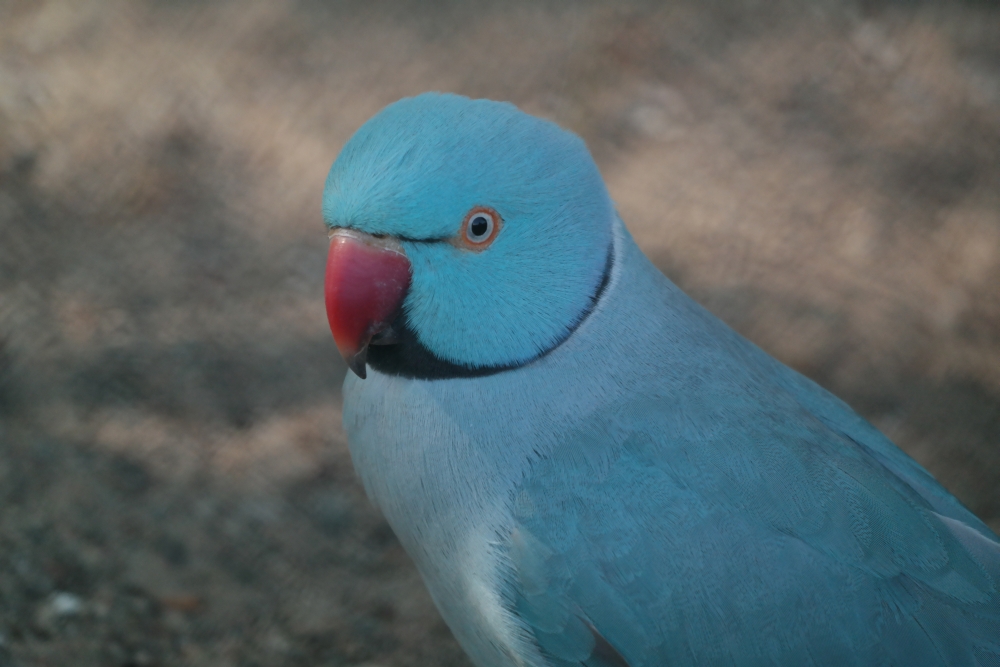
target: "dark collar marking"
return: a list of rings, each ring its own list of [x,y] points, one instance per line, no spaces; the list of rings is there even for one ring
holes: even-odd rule
[[[380,373],[415,379],[437,379],[466,378],[487,376],[524,366],[548,354],[565,342],[594,309],[609,284],[613,267],[614,247],[613,243],[609,249],[602,279],[587,308],[568,330],[563,338],[550,348],[536,357],[515,364],[498,366],[465,366],[448,361],[439,357],[422,344],[411,327],[405,314],[401,313],[391,325],[398,337],[398,343],[390,345],[371,345],[368,350],[367,364]]]

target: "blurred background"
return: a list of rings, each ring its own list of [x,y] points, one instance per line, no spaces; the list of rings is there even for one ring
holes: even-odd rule
[[[668,276],[745,336],[842,397],[910,453],[991,526],[1000,531],[1000,6],[996,2],[836,1],[425,2],[0,0],[0,666],[467,665],[406,557],[354,478],[340,424],[340,385],[345,372],[325,323],[321,284],[327,243],[319,211],[325,172],[347,138],[370,115],[400,97],[436,89],[513,101],[527,111],[550,118],[585,137],[631,232]]]

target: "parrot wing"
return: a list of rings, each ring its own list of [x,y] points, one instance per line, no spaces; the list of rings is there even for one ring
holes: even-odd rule
[[[704,396],[682,400],[648,399],[593,415],[549,456],[538,462],[515,496],[515,522],[509,543],[516,611],[552,664],[597,667],[680,665],[969,665],[1000,665],[1000,543],[918,465],[887,441],[863,444],[867,434],[856,424],[832,428],[844,419],[833,402],[815,416],[820,397],[780,390],[764,404],[732,392],[706,411]]]

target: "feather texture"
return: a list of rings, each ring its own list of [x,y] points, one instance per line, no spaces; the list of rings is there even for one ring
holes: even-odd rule
[[[324,194],[323,213],[328,225],[353,227],[369,233],[400,236],[414,274],[403,308],[420,342],[440,358],[464,366],[503,366],[532,359],[562,340],[587,308],[604,272],[613,206],[584,142],[550,122],[523,114],[512,105],[439,94],[427,94],[395,102],[369,121],[350,139],[331,169]],[[477,206],[489,206],[500,214],[504,225],[487,253],[469,253],[446,242],[457,234],[467,212]]]
[[[454,358],[511,366],[493,374],[421,379],[372,369],[364,382],[351,374],[345,381],[344,419],[354,463],[366,487],[415,561],[447,623],[478,666],[595,667],[822,665],[997,667],[1000,663],[1000,540],[914,461],[835,397],[765,354],[687,297],[648,262],[610,208],[602,185],[587,176],[538,205],[549,216],[591,200],[599,208],[560,229],[582,229],[595,258],[614,253],[610,279],[591,310],[596,281],[590,264],[575,268],[563,254],[531,254],[533,221],[527,210],[508,252],[476,266],[485,281],[536,291],[511,302],[486,291],[474,306],[466,283],[429,278],[458,275],[452,248],[414,252],[413,286],[478,315],[495,305],[514,320],[541,318],[572,331],[558,346],[534,338],[534,357],[485,333]],[[370,226],[403,208],[372,209],[363,216],[346,213],[374,188],[371,179],[404,180],[410,165],[433,158],[392,154],[387,177],[369,166],[354,174],[349,164],[366,164],[365,151],[389,155],[386,137],[364,135],[326,195],[328,220]],[[491,327],[492,319],[456,321],[433,309],[418,317],[414,306],[409,323],[427,347],[455,345],[455,331]],[[525,283],[521,271],[535,277],[573,271],[581,296],[572,308],[532,309],[548,295],[546,282]],[[544,154],[550,130],[503,106],[517,130],[510,141],[527,141]],[[542,197],[535,183],[520,183],[503,161],[492,165],[507,197]],[[421,201],[468,201],[456,175],[434,191],[435,179],[425,180]],[[405,234],[441,234],[422,213],[405,210]],[[461,153],[443,169],[461,170],[476,154]],[[514,323],[505,335],[530,334],[536,329]],[[482,105],[447,98],[470,115]],[[448,129],[428,120],[428,133]]]

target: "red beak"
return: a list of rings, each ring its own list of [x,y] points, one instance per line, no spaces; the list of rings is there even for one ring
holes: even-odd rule
[[[329,324],[338,349],[352,371],[362,379],[366,377],[367,349],[373,337],[382,334],[384,339],[391,323],[396,316],[409,286],[411,266],[400,243],[392,238],[381,238],[346,228],[337,228],[332,232],[325,277],[325,298]]]

